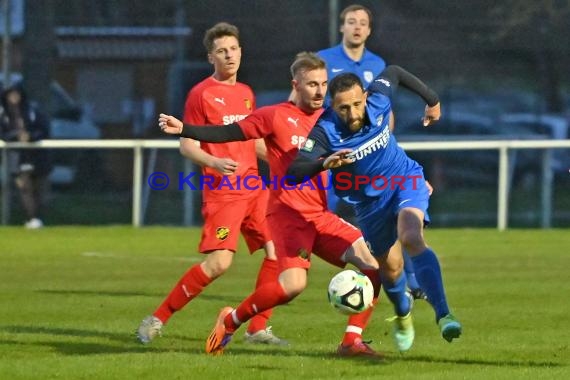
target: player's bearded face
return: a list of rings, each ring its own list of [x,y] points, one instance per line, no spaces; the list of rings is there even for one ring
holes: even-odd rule
[[[241,60],[241,48],[239,45],[239,41],[233,36],[224,36],[214,40],[214,46],[212,50],[208,55],[209,62],[214,65],[215,76],[220,76],[223,80],[236,75],[240,66]]]
[[[317,110],[323,107],[325,97],[327,88],[327,73],[325,69],[314,69],[316,70],[305,71],[298,73],[293,81],[294,87],[297,93],[297,105],[302,109],[306,111],[312,111]]]
[[[364,126],[365,118],[365,108],[367,95],[360,86],[356,85],[348,90],[336,93],[333,99],[332,106],[335,111],[351,132],[357,132]]]

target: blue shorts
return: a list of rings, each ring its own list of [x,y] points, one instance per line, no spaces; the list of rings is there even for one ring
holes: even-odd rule
[[[387,253],[389,249],[397,240],[397,216],[401,209],[410,207],[420,209],[424,214],[424,223],[429,223],[429,216],[427,212],[429,204],[429,191],[421,168],[418,168],[407,174],[406,179],[401,186],[395,188],[394,190],[388,191],[380,197],[372,198],[368,201],[357,203],[354,207],[358,225],[359,225],[363,233],[365,239],[374,256],[379,257]]]

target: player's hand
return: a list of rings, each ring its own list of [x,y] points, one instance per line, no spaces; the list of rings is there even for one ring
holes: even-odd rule
[[[441,115],[440,103],[438,102],[437,104],[431,107],[430,107],[426,105],[424,117],[422,119],[424,128],[425,127],[430,126],[436,122],[440,119]]]
[[[355,160],[354,156],[349,154],[353,151],[350,149],[342,149],[332,154],[325,159],[323,163],[323,168],[327,169],[336,168],[345,165],[353,163]]]
[[[233,175],[237,169],[238,165],[238,163],[233,160],[229,158],[220,158],[214,157],[211,167],[223,175]]]
[[[173,135],[178,135],[182,133],[183,128],[183,124],[180,120],[173,116],[160,113],[158,121],[158,124],[162,132]]]

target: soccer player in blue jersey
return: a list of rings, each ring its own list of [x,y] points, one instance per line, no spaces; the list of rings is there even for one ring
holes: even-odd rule
[[[329,81],[341,73],[347,73],[349,72],[357,74],[361,80],[365,88],[372,82],[372,80],[382,72],[386,66],[384,59],[366,49],[365,44],[366,40],[370,36],[372,28],[372,14],[369,9],[361,5],[354,4],[347,7],[340,13],[340,31],[343,37],[341,43],[330,48],[322,50],[317,53],[327,64],[327,70]]]
[[[426,245],[423,233],[424,223],[429,222],[428,210],[429,194],[421,165],[409,158],[390,132],[391,97],[400,84],[422,97],[427,104],[423,124],[428,126],[440,118],[440,107],[437,94],[416,77],[398,66],[388,66],[365,91],[357,75],[349,73],[339,75],[329,83],[329,90],[332,101],[331,106],[327,108],[309,135],[305,144],[287,172],[295,182],[301,182],[323,170],[331,169],[333,173],[333,187],[336,194],[354,206],[357,220],[372,251],[381,261],[382,278],[385,291],[395,306],[396,311],[394,337],[401,351],[405,351],[411,347],[414,337],[410,311],[411,303],[405,293],[405,278],[402,272],[402,248],[406,249],[412,258],[418,280],[435,312],[435,317],[443,338],[450,342],[461,335],[461,325],[449,310],[444,290],[440,266],[434,251]]]
[[[343,9],[340,14],[340,31],[343,40],[337,45],[327,49],[320,50],[317,54],[326,62],[329,81],[341,73],[354,73],[359,77],[365,89],[369,86],[373,79],[377,77],[385,68],[386,64],[383,58],[367,49],[365,44],[372,31],[373,21],[372,12],[366,6],[354,4]],[[406,275],[407,285],[410,290],[410,295],[415,299],[426,299],[425,293],[420,287],[416,278],[413,263],[408,254],[404,253],[404,270]],[[328,206],[332,211],[339,212],[342,208],[338,198],[331,190],[327,195]],[[327,104],[331,98],[327,96]]]

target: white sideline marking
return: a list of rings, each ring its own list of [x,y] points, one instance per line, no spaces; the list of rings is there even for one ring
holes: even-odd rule
[[[118,259],[125,259],[127,258],[130,259],[134,257],[132,255],[128,255],[116,254],[108,252],[91,252],[82,252],[80,256],[87,257],[107,258]],[[202,261],[201,258],[179,257],[150,256],[145,256],[145,258],[165,260],[166,261],[176,261],[193,262],[197,262]]]

